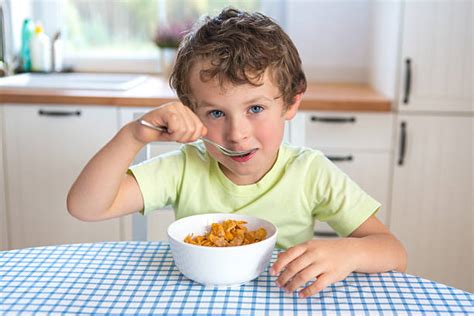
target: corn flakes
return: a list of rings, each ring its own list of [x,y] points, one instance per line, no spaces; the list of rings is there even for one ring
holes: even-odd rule
[[[193,237],[193,234],[187,235],[184,240],[187,243],[195,245],[214,247],[227,247],[245,245],[258,242],[266,238],[267,233],[265,229],[261,227],[254,231],[250,231],[243,225],[248,223],[246,221],[226,220],[221,223],[215,223],[211,224],[210,231],[204,234]]]

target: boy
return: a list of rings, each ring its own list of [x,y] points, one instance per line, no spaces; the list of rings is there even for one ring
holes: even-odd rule
[[[281,144],[286,120],[291,120],[295,115],[306,87],[306,82],[298,52],[289,38],[278,25],[262,14],[250,14],[233,9],[225,9],[217,16],[206,20],[186,36],[180,46],[170,82],[181,102],[165,103],[141,117],[152,124],[167,127],[167,132],[158,132],[133,121],[123,127],[112,140],[92,158],[71,188],[67,200],[69,212],[77,218],[88,221],[103,220],[141,211],[145,214],[152,210],[168,205],[174,206],[176,218],[202,213],[219,212],[250,214],[272,221],[279,229],[277,246],[285,249],[270,269],[270,273],[278,276],[276,283],[290,293],[316,278],[310,285],[299,292],[300,297],[312,296],[332,283],[342,280],[353,271],[369,273],[393,270],[405,271],[406,253],[402,245],[374,215],[380,205],[333,165],[318,151]],[[174,141],[186,144],[178,151],[169,153],[128,169],[134,157],[144,145],[153,141]],[[326,221],[344,238],[332,240],[312,240],[314,219]],[[189,144],[204,136],[232,150],[255,149],[243,157],[228,157],[211,145],[200,142]]]

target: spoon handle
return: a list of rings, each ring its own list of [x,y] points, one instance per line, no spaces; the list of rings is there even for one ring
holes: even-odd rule
[[[158,131],[162,132],[167,133],[168,131],[167,127],[163,126],[157,126],[150,123],[144,120],[138,120],[139,123],[145,126]]]
[[[219,151],[228,156],[240,156],[248,154],[254,150],[256,150],[255,149],[244,151],[236,151],[230,150],[208,139],[204,137],[200,137],[199,139],[212,145],[216,147]],[[167,127],[163,126],[157,126],[152,124],[147,121],[141,119],[137,121],[143,125],[147,127],[161,132],[168,133],[168,131]]]
[[[158,131],[166,133],[168,132],[168,130],[166,126],[156,125],[154,125],[144,120],[138,120],[139,123],[145,126]],[[207,139],[207,138],[202,137],[198,139],[200,139],[203,141],[207,142],[219,148],[223,148],[223,147],[216,143],[212,141]]]

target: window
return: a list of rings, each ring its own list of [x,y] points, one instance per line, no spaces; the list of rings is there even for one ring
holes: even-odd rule
[[[282,6],[283,0],[30,0],[32,13],[34,20],[41,21],[47,34],[51,36],[60,29],[63,43],[65,63],[72,65],[76,69],[85,71],[92,70],[134,72],[153,72],[159,68],[159,51],[153,41],[154,36],[159,27],[164,27],[178,21],[183,22],[194,21],[203,15],[216,15],[223,7],[230,6],[249,11],[262,11],[270,15],[283,12],[277,8]]]

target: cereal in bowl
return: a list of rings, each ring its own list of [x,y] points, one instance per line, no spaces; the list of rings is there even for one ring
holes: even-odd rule
[[[254,231],[250,231],[243,225],[248,223],[246,221],[226,220],[220,223],[212,223],[210,231],[204,234],[193,237],[192,234],[186,236],[184,240],[187,243],[203,246],[214,247],[226,247],[246,245],[258,242],[266,238],[267,234],[266,230],[262,227],[261,227]]]

